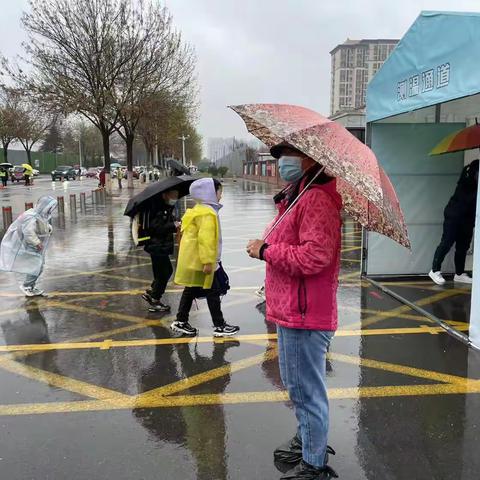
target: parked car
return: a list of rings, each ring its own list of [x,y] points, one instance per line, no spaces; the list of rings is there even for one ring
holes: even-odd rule
[[[56,169],[51,172],[52,181],[54,181],[58,179],[61,180],[66,180],[68,181],[70,179],[75,180],[77,176],[77,173],[74,167],[70,166],[58,166]]]
[[[33,169],[33,175],[35,176],[39,176],[40,174],[39,170],[37,169]]]
[[[86,171],[86,175],[84,175],[88,178],[97,178],[99,173],[97,167],[91,167]]]
[[[20,166],[15,166],[11,171],[11,179],[12,183],[16,181],[16,182],[20,182],[24,180],[24,167]]]

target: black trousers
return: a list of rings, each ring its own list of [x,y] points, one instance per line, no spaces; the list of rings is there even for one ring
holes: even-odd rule
[[[168,255],[155,255],[151,254],[152,267],[154,279],[151,285],[152,293],[151,295],[154,299],[159,300],[161,299],[166,289],[169,280],[173,272],[173,268],[170,259]]]
[[[470,222],[461,222],[456,219],[446,217],[444,222],[442,238],[435,252],[432,268],[433,272],[441,271],[441,267],[444,260],[451,248],[455,245],[455,258],[454,256],[456,274],[461,275],[465,270],[465,266],[466,256],[472,240],[474,224]]]
[[[197,298],[206,298],[208,306],[214,326],[217,327],[223,326],[225,322],[221,308],[221,303],[219,291],[215,288],[207,290],[203,289],[200,287],[185,287],[181,298],[177,315],[177,321],[184,323],[189,321],[189,314],[194,300]]]
[[[1,177],[1,179],[3,187],[6,187],[7,185],[7,177],[5,176],[6,177]]]

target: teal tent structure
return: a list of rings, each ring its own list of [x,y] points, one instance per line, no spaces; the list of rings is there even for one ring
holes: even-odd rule
[[[362,266],[363,273],[369,277],[426,275],[430,271],[434,251],[441,237],[443,221],[443,211],[454,190],[462,168],[478,156],[478,151],[462,152],[433,157],[428,154],[438,142],[449,134],[474,123],[476,118],[480,118],[480,63],[477,59],[480,48],[480,13],[442,12],[422,12],[367,87],[367,141],[394,184],[404,213],[412,244],[412,252],[407,251],[390,240],[374,233],[365,233]],[[474,276],[469,342],[480,348],[480,284]],[[466,261],[472,266],[478,265],[477,273],[480,278],[480,248]],[[444,273],[454,273],[452,251],[444,264]],[[480,228],[476,228],[476,244],[480,246]],[[480,211],[477,207],[477,225]]]

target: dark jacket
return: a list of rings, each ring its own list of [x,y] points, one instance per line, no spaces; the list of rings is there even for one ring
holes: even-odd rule
[[[147,230],[150,240],[144,248],[146,252],[155,255],[169,255],[173,254],[174,248],[174,234],[177,230],[173,213],[174,207],[168,205],[162,202],[162,204],[158,205],[158,210],[154,213],[150,214],[149,225]]]
[[[445,209],[444,213],[447,220],[464,224],[467,223],[473,227],[475,222],[477,191],[477,177],[480,163],[476,160],[464,168],[460,177],[454,194],[451,198]]]

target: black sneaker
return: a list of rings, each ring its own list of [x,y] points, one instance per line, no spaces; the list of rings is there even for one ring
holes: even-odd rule
[[[142,299],[143,299],[148,303],[151,305],[159,302],[158,301],[158,300],[153,298],[150,293],[146,292],[145,293],[141,295]]]
[[[283,473],[287,472],[302,461],[302,439],[296,434],[290,441],[277,448],[274,452],[274,462],[277,469]],[[325,457],[325,464],[328,464],[329,460],[329,455],[335,455],[336,453],[331,446],[327,446]]]
[[[171,311],[171,307],[168,305],[161,303],[163,302],[158,301],[150,303],[149,311],[152,312],[167,312]]]
[[[193,327],[187,322],[180,322],[176,321],[171,324],[171,329],[174,331],[193,336],[197,334],[197,329]]]
[[[282,476],[280,480],[329,480],[333,478],[338,478],[338,474],[330,467],[328,465],[318,468],[311,465],[302,460],[295,468],[286,474]]]
[[[216,337],[232,336],[236,334],[241,329],[237,326],[232,326],[225,323],[222,327],[215,327],[213,331],[213,335]]]

